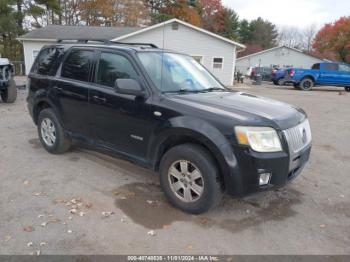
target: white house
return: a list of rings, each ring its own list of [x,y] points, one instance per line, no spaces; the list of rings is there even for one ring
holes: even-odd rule
[[[50,26],[30,32],[17,39],[23,42],[26,70],[26,74],[28,74],[35,58],[40,50],[44,45],[53,43],[60,39],[80,40],[83,39],[97,40],[106,39],[117,42],[152,43],[159,47],[172,50],[190,55],[203,64],[208,69],[225,85],[232,85],[234,81],[234,70],[236,62],[236,56],[238,51],[243,50],[246,46],[208,31],[177,19],[172,19],[165,22],[144,28],[126,27],[98,27],[76,26]]]
[[[281,47],[276,47],[266,50],[248,55],[237,59],[236,66],[236,71],[246,72],[247,68],[261,66],[261,67],[282,68],[292,67],[305,68],[310,68],[313,64],[322,62],[323,60],[305,53],[297,49],[284,46],[279,46]]]

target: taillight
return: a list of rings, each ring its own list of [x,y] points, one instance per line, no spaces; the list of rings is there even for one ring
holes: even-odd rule
[[[289,76],[292,77],[295,75],[295,71],[293,69],[289,71]]]

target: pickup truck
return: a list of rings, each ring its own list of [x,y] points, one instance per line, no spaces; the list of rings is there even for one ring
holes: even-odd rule
[[[322,63],[317,63],[313,65],[311,69],[301,69],[291,68],[287,70],[287,73],[285,78],[285,82],[293,83],[295,88],[300,90],[307,91],[311,90],[315,86],[335,86],[344,87],[346,91],[350,92],[350,65],[343,63],[327,62]]]
[[[271,77],[271,81],[275,84],[273,85],[278,85],[283,86],[285,83],[285,78],[284,80],[286,73],[285,69],[274,69],[272,72]]]
[[[10,63],[8,59],[4,58],[0,58],[0,95],[2,102],[7,103],[14,103],[17,97],[17,89],[16,84],[13,78],[15,71],[14,73],[14,68],[13,64]]]

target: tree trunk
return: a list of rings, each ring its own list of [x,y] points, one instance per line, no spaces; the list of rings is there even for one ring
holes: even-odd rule
[[[17,23],[19,34],[22,34],[23,30],[23,15],[22,8],[23,0],[18,0],[16,1],[17,7],[17,13],[18,11],[17,19]]]

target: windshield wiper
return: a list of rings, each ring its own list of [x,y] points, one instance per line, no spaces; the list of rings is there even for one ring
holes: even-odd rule
[[[223,92],[227,91],[226,89],[219,87],[211,87],[211,88],[195,90],[192,90],[184,88],[179,89],[179,90],[165,91],[162,93],[199,93],[208,92],[219,91],[223,91]]]
[[[184,89],[181,89],[177,90],[165,91],[162,93],[196,93],[204,91],[202,90],[194,90]]]
[[[206,92],[221,91],[227,91],[227,90],[221,87],[210,87],[212,88],[203,89],[202,92]]]

